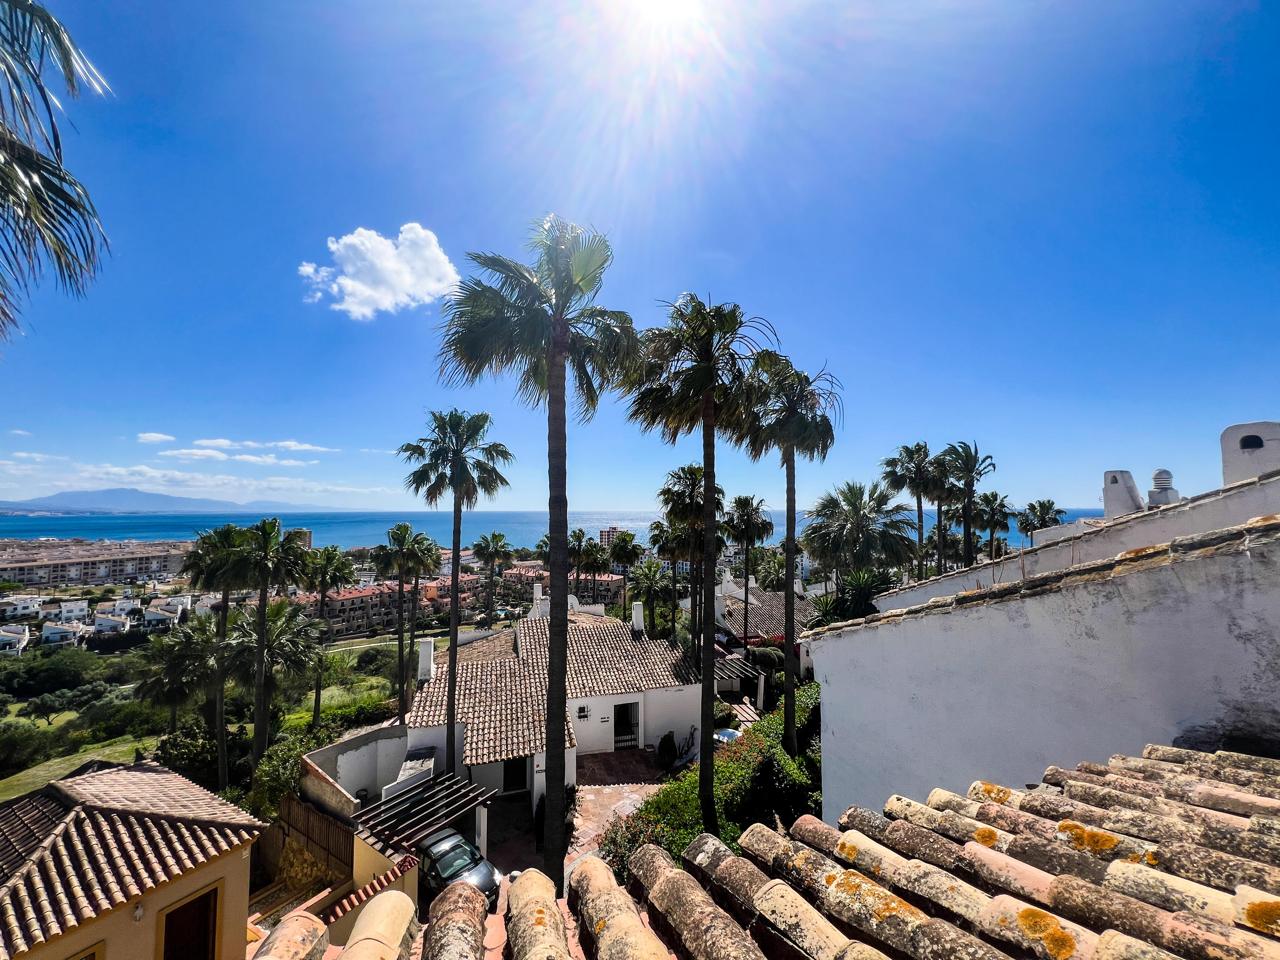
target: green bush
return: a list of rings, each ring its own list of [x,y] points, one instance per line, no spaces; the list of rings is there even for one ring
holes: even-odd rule
[[[716,700],[714,707],[714,726],[716,730],[727,728],[736,729],[739,725],[738,718],[731,705],[720,700]]]
[[[801,814],[820,811],[820,750],[814,748],[819,726],[819,687],[815,683],[798,688],[796,698],[797,740],[808,748],[796,759],[788,756],[782,746],[783,720],[781,709],[765,716],[733,743],[718,750],[714,757],[719,837],[734,850],[745,827],[756,821],[771,823],[775,817],[788,824]],[[698,796],[698,771],[697,764],[658,789],[631,816],[613,818],[599,841],[600,854],[622,878],[629,855],[643,843],[657,843],[677,858],[703,828]]]
[[[660,738],[657,748],[657,760],[661,769],[665,771],[670,771],[677,761],[675,737],[673,731],[668,731]]]

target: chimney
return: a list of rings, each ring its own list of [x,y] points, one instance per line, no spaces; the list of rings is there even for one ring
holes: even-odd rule
[[[633,631],[640,633],[644,632],[643,604],[640,602],[633,602],[631,606],[632,607],[631,624]]]
[[[1176,503],[1181,500],[1180,494],[1173,486],[1173,476],[1170,470],[1162,468],[1154,472],[1152,480],[1152,488],[1148,494],[1148,503],[1151,508]]]
[[[418,682],[434,680],[436,671],[434,657],[434,647],[432,643],[419,643],[419,661],[417,673]]]
[[[541,583],[535,582],[533,585],[533,604],[535,608],[541,603],[543,596],[543,589]]]
[[[793,589],[797,596],[801,597],[805,596],[805,586],[803,580],[797,577],[793,582]]]

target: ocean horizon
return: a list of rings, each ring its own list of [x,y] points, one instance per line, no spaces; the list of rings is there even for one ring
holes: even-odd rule
[[[102,540],[192,540],[199,532],[228,523],[244,525],[258,521],[263,513],[222,513],[180,513],[16,515],[0,516],[0,538],[36,539],[43,538]],[[406,521],[447,548],[452,538],[452,519],[450,511],[302,511],[277,513],[285,527],[310,529],[314,546],[336,545],[344,549],[383,544],[388,527]],[[548,523],[545,511],[471,511],[463,515],[462,543],[467,546],[483,535],[500,530],[515,547],[533,547],[547,531]],[[634,532],[639,540],[647,544],[648,525],[662,514],[652,511],[569,511],[569,529],[582,528],[592,537],[599,537],[599,530],[615,527]],[[1098,509],[1067,509],[1066,521],[1103,515]],[[783,511],[771,511],[775,526],[774,544],[781,541],[785,518]],[[1025,546],[1025,539],[1014,525],[1007,537],[1012,547]],[[933,527],[933,514],[926,510],[926,532]],[[804,528],[803,512],[798,525]]]

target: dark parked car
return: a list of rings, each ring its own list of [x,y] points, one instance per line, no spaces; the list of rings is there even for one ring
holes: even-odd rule
[[[483,857],[475,846],[453,828],[444,828],[430,835],[419,845],[420,861],[420,904],[425,907],[446,887],[455,882],[469,883],[486,895],[490,912],[496,909],[501,879],[499,871]]]

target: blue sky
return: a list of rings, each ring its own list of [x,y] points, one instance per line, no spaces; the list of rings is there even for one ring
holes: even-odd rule
[[[96,199],[114,251],[85,299],[68,300],[47,283],[27,308],[24,334],[0,348],[11,396],[0,419],[0,499],[124,484],[185,495],[378,507],[408,506],[402,467],[387,451],[418,434],[427,408],[487,409],[519,459],[496,509],[540,509],[546,505],[544,416],[518,405],[505,381],[448,391],[435,378],[439,295],[475,249],[521,254],[529,223],[550,210],[608,233],[617,256],[600,299],[647,327],[663,320],[661,302],[690,289],[770,319],[797,364],[828,367],[844,381],[846,417],[828,462],[799,471],[801,504],[842,479],[868,479],[899,442],[975,439],[1000,465],[990,483],[1016,501],[1048,496],[1069,507],[1096,506],[1102,470],[1171,468],[1184,494],[1219,485],[1217,434],[1227,423],[1279,417],[1274,356],[1280,293],[1280,134],[1276,121],[1278,8],[1238,2],[773,3],[653,0],[552,4],[50,2],[112,85],[111,96],[69,103],[68,162]],[[649,508],[665,470],[698,456],[693,440],[671,448],[627,424],[623,405],[610,400],[593,423],[570,430],[571,509]],[[782,504],[781,473],[722,449],[723,486]]]

